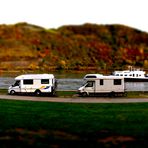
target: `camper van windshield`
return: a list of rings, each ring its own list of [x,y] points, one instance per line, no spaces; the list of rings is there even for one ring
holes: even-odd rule
[[[21,85],[20,84],[20,80],[17,80],[17,82],[16,80],[14,84],[13,87]]]
[[[94,81],[88,81],[85,87],[93,87],[93,85]]]

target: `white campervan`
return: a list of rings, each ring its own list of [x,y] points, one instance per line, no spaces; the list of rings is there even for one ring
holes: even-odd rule
[[[56,90],[56,80],[53,74],[24,74],[26,75],[21,75],[16,77],[15,80],[14,84],[9,87],[8,92],[8,93],[12,95],[18,93],[34,93],[36,95],[41,95],[43,93],[50,94],[54,94]]]
[[[82,96],[88,96],[92,94],[95,95],[106,95],[115,96],[119,95],[121,96],[125,95],[125,87],[124,78],[122,77],[112,76],[96,75],[92,74],[94,75],[86,75],[84,78],[84,82],[85,82],[83,86],[78,89],[78,93]]]

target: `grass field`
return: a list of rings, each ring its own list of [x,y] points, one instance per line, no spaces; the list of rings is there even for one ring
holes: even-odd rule
[[[0,147],[25,147],[29,146],[40,147],[102,147],[147,147],[148,145],[147,139],[148,135],[148,103],[141,103],[119,104],[83,104],[61,103],[38,102],[24,101],[20,101],[0,100]]]

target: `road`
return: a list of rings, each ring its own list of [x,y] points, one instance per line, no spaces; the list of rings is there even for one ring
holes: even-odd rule
[[[111,98],[103,97],[105,98],[99,97],[88,97],[84,98],[80,97],[67,98],[57,97],[43,97],[27,96],[18,96],[4,95],[0,95],[0,99],[18,100],[21,100],[36,101],[53,102],[59,102],[76,103],[133,103],[144,102],[148,102],[148,98]]]

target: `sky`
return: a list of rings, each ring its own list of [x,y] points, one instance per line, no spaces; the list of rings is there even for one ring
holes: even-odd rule
[[[147,19],[148,11],[148,0],[0,0],[0,24],[14,24],[22,22],[25,22],[43,27],[48,29],[51,28],[56,28],[60,27],[64,25],[80,25],[85,23],[102,24],[120,24],[135,28],[143,31],[148,32],[148,23]]]

